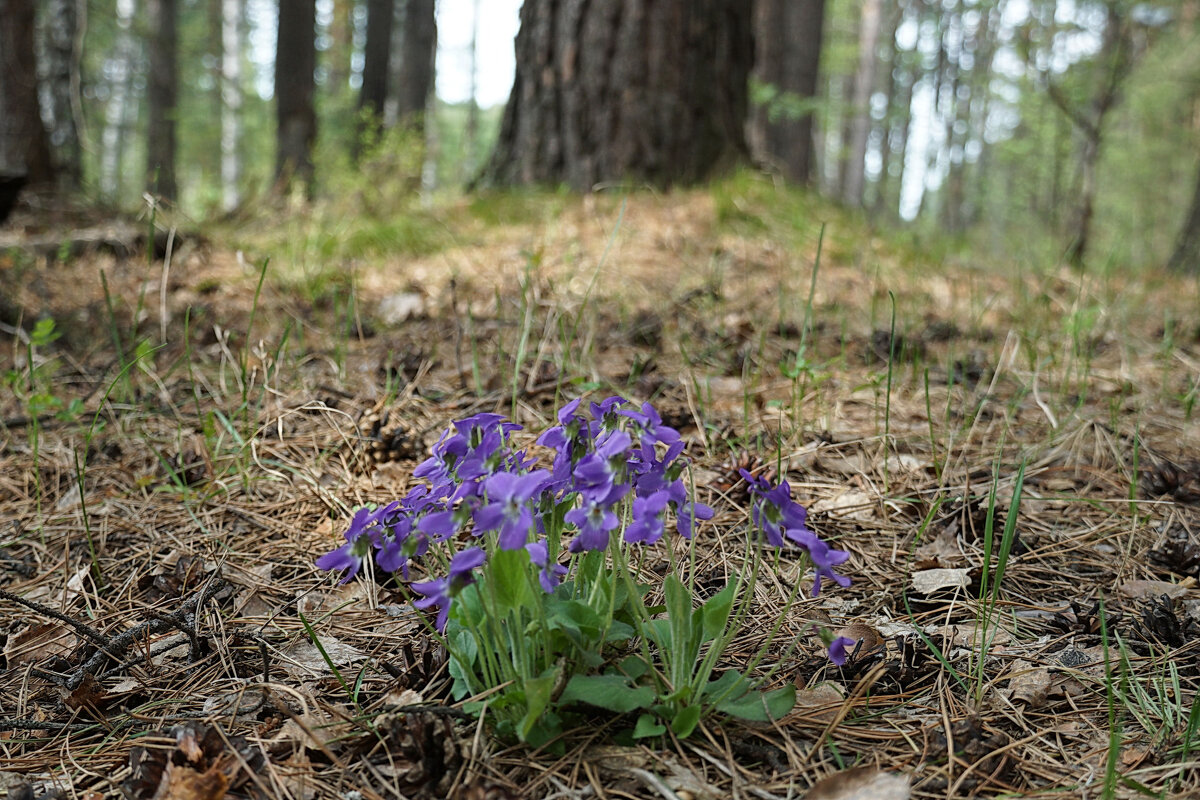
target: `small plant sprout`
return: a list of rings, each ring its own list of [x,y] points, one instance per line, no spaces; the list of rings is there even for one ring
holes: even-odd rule
[[[813,596],[827,580],[846,587],[850,579],[835,571],[850,555],[832,548],[806,526],[806,514],[785,482],[774,485],[745,473],[750,486],[752,529],[762,534],[744,539],[746,571],[700,603],[696,597],[696,539],[714,514],[685,480],[684,442],[648,402],[637,408],[618,396],[596,402],[570,401],[557,413],[557,424],[537,437],[546,459],[518,447],[512,435],[520,428],[497,414],[483,413],[457,421],[441,437],[413,475],[425,481],[396,502],[356,511],[341,546],[317,559],[319,568],[341,572],[343,583],[357,576],[370,558],[376,575],[389,574],[418,596],[413,605],[431,612],[430,630],[449,650],[453,694],[469,712],[488,713],[499,735],[540,746],[550,744],[569,725],[584,720],[588,706],[631,717],[629,728],[616,727],[618,740],[690,735],[705,715],[717,713],[759,721],[777,720],[794,706],[795,687],[762,690],[770,675],[752,672],[767,648],[739,670],[719,663],[737,633],[757,621],[751,600],[766,551],[777,560],[788,547],[814,566]],[[664,549],[669,568],[663,579],[646,583],[641,567],[654,548]],[[843,664],[855,641],[821,632],[832,663]]]

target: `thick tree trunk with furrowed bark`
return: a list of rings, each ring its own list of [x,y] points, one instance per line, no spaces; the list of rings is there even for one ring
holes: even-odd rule
[[[516,77],[493,156],[483,178],[498,184],[565,183],[581,191],[605,182],[631,180],[661,186],[702,181],[717,171],[747,157],[744,129],[748,107],[748,75],[753,63],[752,8],[746,0],[524,0],[516,46]]]
[[[317,123],[314,106],[315,84],[315,0],[288,0],[280,5],[275,73],[275,93],[277,111],[276,188],[285,191],[294,179],[302,182],[311,196],[314,171],[312,150],[316,137]]]
[[[758,0],[755,7],[756,61],[755,71],[757,79],[779,93],[786,93],[793,100],[811,100],[817,96],[819,63],[822,43],[825,0]],[[756,158],[777,170],[790,181],[807,184],[811,178],[815,162],[812,108],[798,113],[786,113],[787,102],[779,104],[785,111],[766,103],[756,108],[754,124],[757,147]]]

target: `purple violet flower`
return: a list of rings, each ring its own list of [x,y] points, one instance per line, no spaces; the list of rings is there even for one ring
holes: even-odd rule
[[[849,654],[846,648],[852,648],[857,644],[857,640],[843,636],[839,636],[832,641],[828,646],[828,656],[830,661],[837,666],[843,666],[845,663]]]
[[[573,553],[605,549],[609,543],[610,533],[619,523],[617,516],[606,506],[598,502],[585,499],[584,505],[566,513],[564,520],[578,527],[579,533],[568,545],[568,550]]]
[[[414,602],[414,606],[421,609],[437,607],[438,613],[435,625],[438,632],[444,632],[453,598],[458,595],[461,590],[475,581],[472,571],[483,565],[486,560],[486,555],[482,549],[475,547],[458,552],[451,560],[448,576],[431,581],[409,584],[412,590],[425,596]]]
[[[591,500],[610,506],[625,495],[629,487],[625,481],[628,468],[629,449],[633,440],[623,431],[612,431],[598,442],[595,451],[582,458],[575,468],[573,474],[582,493]]]
[[[641,443],[645,446],[653,447],[654,443],[660,443],[670,446],[680,441],[680,435],[678,431],[668,426],[664,425],[660,416],[654,407],[648,402],[643,402],[641,411],[623,410],[616,413],[631,419],[637,424],[639,430]]]
[[[669,496],[667,491],[659,491],[646,498],[635,497],[633,501],[633,521],[625,531],[623,539],[627,542],[632,543],[654,544],[663,535],[664,529],[663,514],[666,508]]]
[[[400,571],[404,580],[409,579],[409,565],[412,559],[418,558],[428,552],[429,540],[423,532],[414,530],[410,518],[401,517],[390,525],[388,534],[382,537],[377,543],[378,551],[375,557],[376,563],[382,570],[389,573]]]
[[[561,582],[562,577],[568,573],[567,567],[556,563],[549,564],[548,544],[543,540],[535,542],[527,543],[525,547],[533,564],[541,568],[539,572],[539,582],[545,593],[550,594]]]
[[[770,545],[774,547],[782,547],[784,543],[783,532],[789,529],[799,529],[808,530],[805,526],[807,512],[803,507],[791,500],[791,487],[785,479],[772,488],[765,480],[756,477],[743,469],[738,471],[749,485],[752,498],[751,504],[752,520],[765,534]]]
[[[500,472],[488,478],[485,484],[489,502],[475,513],[476,531],[481,532],[499,530],[498,544],[502,550],[520,549],[526,542],[534,519],[528,501],[542,489],[549,478],[547,470],[538,470],[525,475],[517,475],[505,472]]]
[[[361,569],[363,559],[370,553],[372,541],[378,536],[376,529],[380,519],[384,514],[391,513],[399,504],[393,503],[377,509],[363,507],[357,510],[349,528],[344,534],[347,543],[336,549],[317,558],[314,565],[323,571],[342,570],[346,572],[339,583],[344,584],[353,579]]]
[[[813,564],[815,573],[812,597],[819,596],[822,577],[830,579],[842,587],[848,587],[851,582],[850,578],[834,573],[833,567],[847,561],[851,555],[846,551],[832,549],[812,531],[806,528],[786,531],[787,538],[806,550]]]

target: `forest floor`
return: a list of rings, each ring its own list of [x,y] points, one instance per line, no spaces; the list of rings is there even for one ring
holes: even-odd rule
[[[703,191],[576,198],[550,194],[484,196],[379,219],[361,208],[238,220],[157,237],[169,260],[117,245],[79,242],[26,211],[0,233],[0,373],[0,793],[9,797],[258,798],[738,798],[1177,797],[1200,793],[1200,431],[1192,415],[1200,387],[1200,333],[1196,281],[1162,274],[1080,273],[1052,266],[977,264],[876,237],[859,221],[746,175]],[[717,510],[695,539],[703,571],[716,579],[738,572],[750,515],[739,468],[789,479],[813,529],[852,557],[842,569],[854,582],[782,608],[789,586],[812,581],[787,553],[756,589],[753,614],[782,626],[768,647],[772,686],[793,682],[799,701],[786,717],[763,725],[708,715],[690,738],[617,748],[608,739],[625,721],[602,718],[540,750],[498,740],[449,698],[444,654],[397,586],[360,578],[341,586],[312,561],[338,545],[356,506],[398,499],[415,482],[410,472],[449,422],[483,410],[507,414],[537,435],[568,399],[616,394],[653,404],[684,434],[699,498]],[[829,664],[813,622],[862,641],[843,668]],[[721,656],[726,667],[743,666],[764,642],[764,626],[752,625]]]

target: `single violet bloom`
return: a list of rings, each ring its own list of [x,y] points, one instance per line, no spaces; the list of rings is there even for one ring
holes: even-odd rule
[[[831,641],[828,647],[828,656],[830,661],[837,666],[841,667],[845,664],[849,654],[846,649],[852,648],[857,644],[857,640],[848,637],[840,636]]]
[[[590,498],[606,504],[611,504],[622,497],[629,490],[624,481],[632,439],[623,431],[613,431],[600,441],[595,451],[580,460],[573,473],[579,487]]]
[[[436,607],[438,611],[435,626],[439,633],[444,632],[453,598],[459,594],[461,590],[475,581],[472,571],[483,565],[487,556],[481,548],[473,547],[457,553],[451,560],[448,576],[431,581],[409,584],[412,590],[424,596],[414,602],[414,606],[421,609]]]
[[[812,596],[817,597],[820,591],[822,578],[828,578],[844,588],[851,584],[850,578],[834,573],[833,567],[846,562],[851,555],[846,551],[834,550],[814,533],[807,529],[786,531],[787,537],[806,550],[813,564],[815,573]]]
[[[528,503],[534,495],[541,491],[549,477],[547,470],[538,470],[525,475],[501,472],[491,476],[485,483],[489,503],[478,510],[475,515],[476,531],[481,532],[499,530],[498,544],[502,550],[513,550],[520,548],[526,543],[529,531],[533,523],[533,515]]]
[[[739,472],[749,485],[752,498],[751,504],[752,520],[765,534],[770,545],[774,547],[782,547],[784,543],[784,531],[790,529],[805,529],[807,511],[803,507],[791,500],[791,489],[786,479],[772,488],[764,479],[757,478],[742,468]]]
[[[578,527],[579,533],[568,545],[568,550],[573,553],[605,549],[609,543],[610,532],[620,524],[617,516],[606,506],[598,502],[585,500],[585,504],[566,513],[564,520]]]
[[[659,491],[646,498],[635,497],[633,501],[633,521],[625,531],[623,539],[627,542],[632,543],[654,544],[663,535],[664,529],[663,514],[666,508],[669,496],[667,491]]]
[[[381,516],[394,510],[397,504],[390,504],[378,509],[363,507],[357,510],[348,529],[344,534],[347,543],[336,549],[317,558],[314,564],[317,568],[328,571],[341,570],[346,572],[339,583],[344,584],[353,579],[361,569],[363,559],[370,553],[372,541],[377,536],[375,529]]]
[[[643,402],[641,411],[623,410],[617,413],[633,420],[637,424],[640,434],[641,443],[645,446],[653,446],[655,442],[670,446],[680,441],[680,435],[678,431],[671,427],[665,425],[657,411],[649,402]]]
[[[561,582],[562,577],[567,574],[567,567],[556,563],[549,564],[548,544],[543,540],[537,542],[527,543],[525,548],[530,557],[532,563],[536,566],[541,568],[539,572],[539,582],[545,593],[550,594]]]

